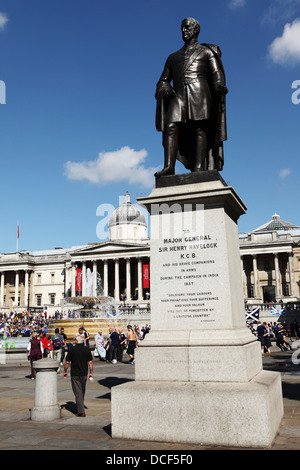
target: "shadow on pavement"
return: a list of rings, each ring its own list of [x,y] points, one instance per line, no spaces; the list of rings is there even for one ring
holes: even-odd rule
[[[98,383],[103,386],[111,389],[113,387],[125,383],[133,381],[133,379],[131,379],[116,377],[109,376],[104,379],[98,380]]]
[[[293,400],[299,401],[300,393],[300,383],[295,383],[282,381],[282,389],[283,397],[288,399]]]
[[[112,431],[111,424],[109,424],[107,425],[102,428],[105,433],[110,437],[112,437]]]
[[[98,383],[103,386],[110,389],[115,386],[125,383],[133,381],[133,379],[122,378],[116,377],[107,377],[104,379],[98,380]],[[99,399],[107,399],[111,400],[111,393],[109,392],[105,394],[103,394],[97,397]]]
[[[61,404],[61,408],[63,408],[70,412],[71,413],[75,415],[77,414],[77,407],[75,402],[68,401],[68,402],[62,405]]]

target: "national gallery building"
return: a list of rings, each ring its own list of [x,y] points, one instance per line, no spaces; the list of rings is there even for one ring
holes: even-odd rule
[[[151,302],[150,282],[150,242],[148,235],[146,219],[138,207],[130,202],[130,195],[126,193],[124,202],[111,215],[108,226],[108,241],[88,244],[67,249],[60,248],[43,251],[22,251],[14,253],[4,253],[0,255],[0,312],[22,312],[26,311],[39,312],[46,312],[51,315],[60,310],[62,300],[67,297],[100,295],[114,297],[116,302],[144,306]],[[269,222],[249,233],[239,234],[244,297],[248,304],[257,304],[283,301],[283,303],[300,301],[300,227],[283,221],[276,213]]]

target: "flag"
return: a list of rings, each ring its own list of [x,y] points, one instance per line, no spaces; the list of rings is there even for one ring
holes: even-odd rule
[[[257,323],[257,322],[259,319],[260,307],[258,307],[250,311],[248,310],[245,311],[246,317],[246,322],[253,323]]]
[[[149,280],[149,264],[145,264],[144,266],[143,264],[143,288],[149,289],[150,285]]]
[[[271,306],[270,310],[270,314],[273,315],[279,315],[277,316],[284,315],[285,313],[285,309],[281,308],[279,309],[272,306]]]
[[[80,268],[76,269],[76,292],[82,292],[82,269],[78,269]]]

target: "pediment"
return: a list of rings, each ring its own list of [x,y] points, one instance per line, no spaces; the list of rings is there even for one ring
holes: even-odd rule
[[[130,252],[139,251],[144,250],[142,251],[147,251],[150,249],[150,245],[146,243],[137,243],[121,242],[117,242],[107,241],[109,242],[93,243],[89,244],[74,250],[75,251],[70,252],[71,257],[74,256],[82,256],[102,254],[117,253],[126,251]]]

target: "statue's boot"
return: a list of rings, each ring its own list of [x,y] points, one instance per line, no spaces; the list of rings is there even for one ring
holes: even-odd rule
[[[174,175],[175,173],[175,169],[169,166],[167,166],[163,168],[164,169],[160,171],[155,173],[155,177],[158,178],[162,176]]]
[[[159,178],[158,177],[170,175],[175,175],[175,167],[176,159],[178,151],[178,128],[176,124],[172,123],[167,126],[166,131],[164,137],[164,168],[159,172],[155,173],[155,177]]]
[[[209,168],[207,168],[208,162],[207,143],[207,139],[205,131],[199,126],[196,130],[196,137],[195,156],[193,172],[197,172],[205,171]]]

